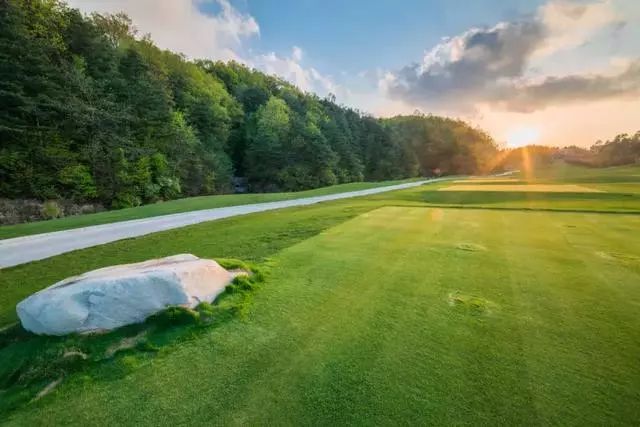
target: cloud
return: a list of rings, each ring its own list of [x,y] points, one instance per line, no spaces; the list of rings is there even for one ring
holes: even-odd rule
[[[262,70],[269,74],[277,75],[284,79],[289,81],[299,87],[302,91],[314,92],[322,96],[332,93],[336,95],[342,95],[343,89],[333,81],[331,77],[324,75],[312,67],[304,67],[302,64],[304,54],[301,48],[294,46],[290,56],[279,56],[274,52],[258,55],[251,59],[250,65]]]
[[[538,72],[531,64],[535,58],[545,57],[569,50],[584,43],[593,33],[605,28],[623,28],[624,24],[613,8],[611,0],[606,0],[589,3],[578,3],[565,0],[554,0],[540,7],[536,14],[518,21],[500,23],[492,27],[473,28],[457,36],[445,39],[426,53],[421,62],[409,65],[395,72],[385,74],[378,84],[391,99],[399,100],[431,110],[470,113],[476,111],[478,104],[489,103],[505,108],[521,111],[542,108],[554,102],[566,102],[577,99],[588,100],[625,95],[624,89],[634,88],[633,81],[637,69],[632,67],[622,74],[613,76],[571,75],[560,77],[547,77],[541,82],[531,82],[530,74]]]
[[[565,0],[554,0],[540,7],[537,18],[546,29],[547,35],[542,45],[535,55],[544,56],[578,46],[588,40],[590,35],[603,28],[625,25],[625,21],[617,15],[614,5],[613,0],[602,0],[588,4]]]
[[[512,79],[522,75],[529,57],[542,42],[545,36],[544,28],[538,22],[514,22],[512,23],[501,23],[491,28],[474,28],[458,36],[447,39],[427,53],[420,64],[413,64],[402,69],[398,73],[386,74],[381,83],[393,98],[400,98],[418,105],[425,104],[436,104],[443,108],[462,106],[465,99],[478,99],[493,92],[502,79]]]
[[[294,45],[290,56],[280,56],[274,52],[264,53],[252,53],[245,47],[245,43],[260,34],[260,27],[252,15],[240,13],[228,0],[109,0],[68,0],[70,6],[75,7],[86,13],[110,13],[125,12],[132,20],[139,33],[150,34],[152,39],[159,47],[182,53],[191,59],[202,58],[217,60],[234,60],[278,76],[293,83],[303,90],[325,95],[329,93],[341,94],[345,91],[329,77],[312,67],[306,67],[302,65],[304,53],[300,47]]]
[[[200,1],[184,0],[113,0],[109,1],[95,0],[68,0],[69,5],[87,13],[116,13],[122,11],[130,16],[139,32],[143,34],[148,33],[159,47],[182,53],[191,58],[240,59],[243,40],[259,35],[259,25],[252,16],[240,13],[226,0]],[[204,14],[201,9],[206,4],[219,7],[218,14]]]
[[[611,98],[624,98],[631,99],[640,97],[640,61],[636,61],[628,66],[625,71],[612,75],[572,75],[561,77],[549,77],[538,83],[530,83],[519,85],[505,85],[496,95],[495,103],[509,111],[529,112],[544,108],[550,105],[558,105],[577,102],[600,100]]]

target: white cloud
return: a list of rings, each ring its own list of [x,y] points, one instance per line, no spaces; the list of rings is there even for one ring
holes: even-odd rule
[[[68,0],[70,6],[75,7],[86,13],[110,13],[125,12],[132,20],[139,33],[150,34],[153,41],[161,48],[183,53],[190,58],[206,58],[216,60],[235,60],[290,81],[304,91],[315,92],[322,96],[331,93],[339,96],[346,94],[345,90],[335,83],[332,78],[321,73],[316,68],[303,66],[304,52],[299,46],[293,46],[290,56],[280,56],[274,52],[251,54],[245,48],[245,42],[260,35],[260,28],[254,17],[248,14],[242,14],[227,0],[91,0]],[[204,13],[201,6],[216,5],[220,10],[216,13]]]
[[[301,48],[294,46],[290,56],[280,56],[273,52],[254,56],[249,64],[270,74],[277,75],[299,87],[302,91],[314,92],[321,96],[331,93],[337,96],[343,95],[344,90],[339,85],[335,83],[331,77],[322,74],[313,67],[304,67],[302,63],[304,54]]]
[[[159,47],[182,53],[191,58],[240,59],[241,55],[242,42],[246,39],[259,35],[259,25],[252,16],[240,13],[226,0],[214,0],[221,10],[216,14],[205,14],[198,8],[206,1],[178,0],[113,0],[109,1],[93,0],[68,0],[69,5],[87,13],[95,12],[102,13],[111,13],[124,12],[129,16],[140,33],[144,34],[149,33],[154,41]]]
[[[296,61],[296,62],[300,62],[302,59],[303,53],[302,49],[297,46],[294,46],[292,50],[292,59]]]
[[[547,3],[539,8],[538,17],[546,29],[547,35],[544,43],[536,53],[536,55],[544,56],[579,46],[586,41],[597,31],[616,22],[623,22],[623,17],[618,15],[612,0],[600,0],[593,3],[578,3],[566,0],[555,0]]]
[[[587,3],[574,0],[552,0],[540,7],[535,15],[508,22],[501,22],[492,27],[474,27],[456,36],[443,38],[441,42],[426,52],[421,60],[390,73],[383,73],[377,87],[391,98],[434,111],[457,112],[472,116],[480,104],[491,103],[496,107],[522,110],[532,110],[569,102],[590,102],[608,98],[637,96],[639,85],[635,83],[639,70],[633,57],[626,68],[618,65],[616,73],[600,64],[600,70],[594,69],[594,60],[590,54],[598,46],[585,48],[587,44],[601,39],[613,40],[629,24],[628,17],[620,14],[620,0],[594,0]],[[601,58],[607,58],[607,53],[601,53]]]

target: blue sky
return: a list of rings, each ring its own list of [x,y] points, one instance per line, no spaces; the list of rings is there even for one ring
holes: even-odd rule
[[[391,116],[419,111],[461,118],[488,131],[498,142],[513,146],[525,143],[587,146],[599,139],[609,139],[621,132],[636,132],[640,126],[640,0],[254,0],[68,0],[69,4],[85,12],[113,13],[123,11],[130,16],[141,34],[149,34],[159,47],[184,53],[187,57],[238,61],[290,81],[303,90],[323,96],[333,92],[339,102],[377,116]]]
[[[377,1],[361,0],[285,0],[281,1],[245,0],[234,3],[238,8],[251,14],[260,24],[261,32],[259,40],[254,41],[257,48],[263,50],[273,50],[283,54],[290,51],[292,43],[313,54],[312,61],[315,66],[333,74],[341,72],[356,74],[364,70],[380,68],[399,68],[410,60],[419,58],[428,47],[436,45],[443,36],[458,34],[473,26],[492,25],[499,21],[516,19],[524,15],[533,13],[541,2],[536,0],[452,0],[413,0],[404,2],[388,0]],[[205,3],[205,8],[217,6],[211,3]]]

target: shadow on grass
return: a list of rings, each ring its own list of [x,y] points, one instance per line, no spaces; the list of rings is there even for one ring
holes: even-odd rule
[[[74,334],[60,337],[35,335],[25,330],[18,323],[0,331],[0,420],[6,418],[10,412],[47,394],[64,380],[72,376],[82,376],[83,381],[107,381],[122,378],[161,351],[170,351],[170,345],[194,338],[214,327],[219,326],[235,318],[242,317],[248,310],[254,290],[264,279],[264,270],[236,260],[218,260],[221,265],[228,269],[243,269],[251,272],[250,276],[238,276],[213,303],[202,302],[194,309],[179,307],[170,307],[150,317],[143,323],[131,325],[101,334]]]

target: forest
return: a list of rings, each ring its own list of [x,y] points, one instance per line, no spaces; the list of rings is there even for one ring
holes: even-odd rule
[[[354,181],[394,179],[424,175],[482,172],[497,149],[489,135],[458,120],[420,115],[381,120],[336,103],[333,96],[322,99],[313,94],[302,92],[288,82],[234,62],[195,60],[157,48],[148,36],[137,34],[134,23],[124,14],[86,16],[56,0],[10,0],[0,2],[0,142],[0,198],[68,199],[80,202],[98,202],[109,208],[119,208],[181,197],[231,192],[233,177],[245,177],[251,191],[291,191]]]
[[[0,199],[64,200],[76,203],[93,203],[109,208],[121,208],[183,197],[233,192],[234,177],[242,177],[251,192],[292,191],[363,180],[373,181],[445,174],[468,174],[488,172],[496,167],[497,146],[488,134],[459,120],[420,114],[379,119],[337,103],[333,95],[323,98],[301,91],[288,82],[233,61],[189,60],[182,55],[157,48],[148,35],[138,35],[134,24],[125,14],[87,16],[57,0],[0,0],[0,191]],[[601,151],[611,151],[612,144],[602,144]]]

